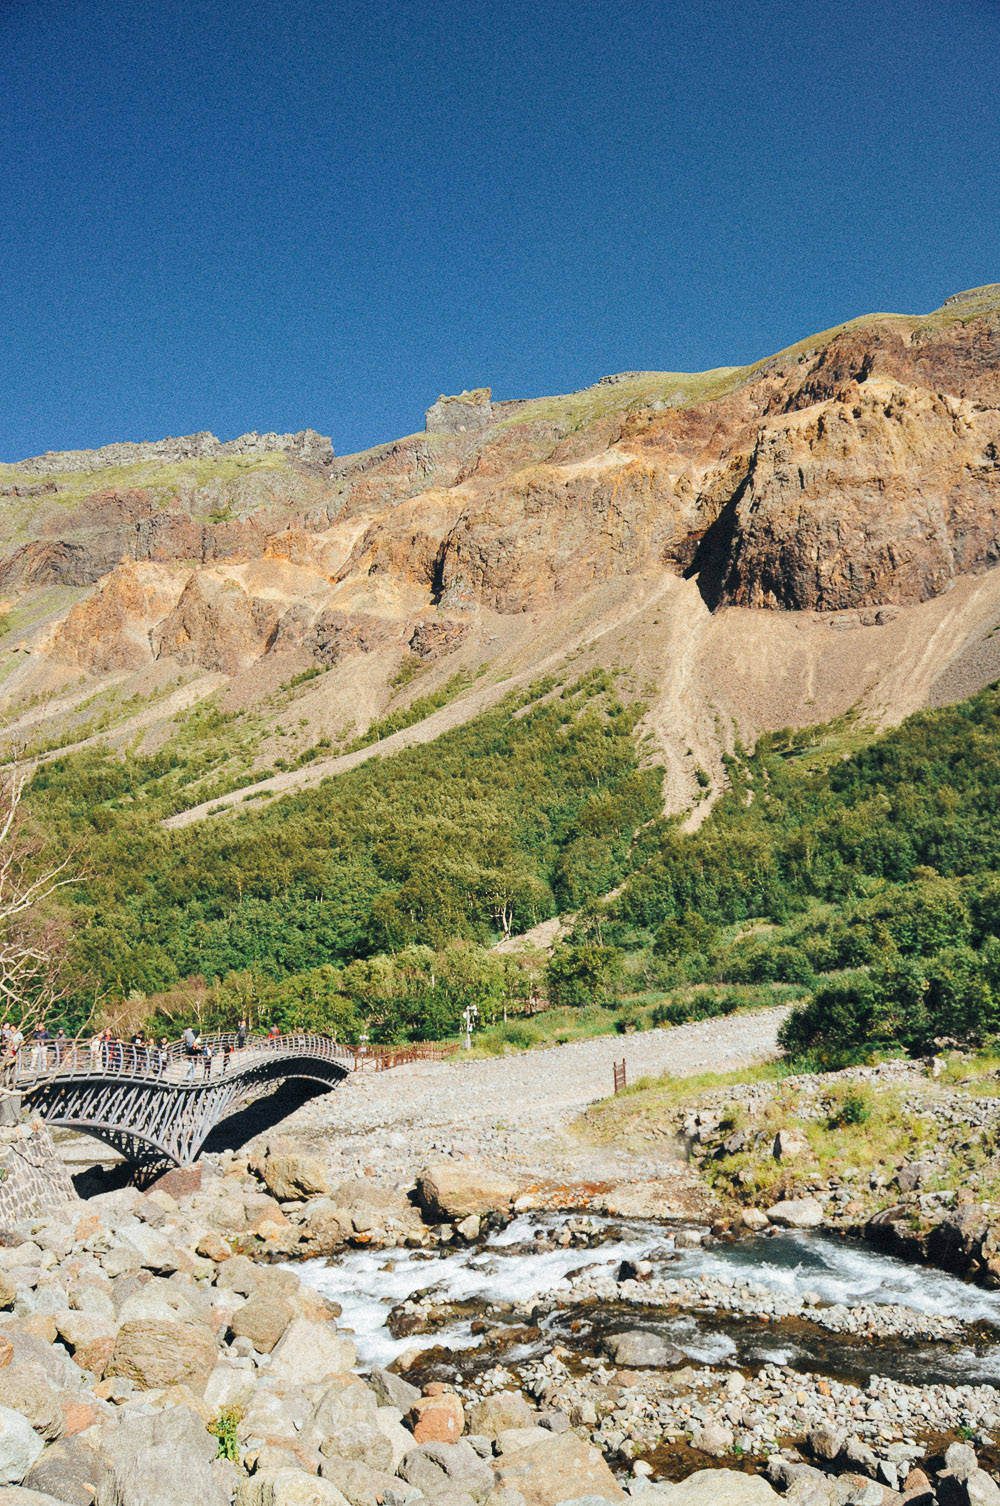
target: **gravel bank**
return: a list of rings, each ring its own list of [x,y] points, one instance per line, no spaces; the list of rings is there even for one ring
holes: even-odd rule
[[[668,1072],[680,1076],[736,1070],[766,1061],[777,1053],[777,1032],[788,1011],[775,1009],[629,1035],[600,1037],[493,1059],[420,1063],[382,1074],[356,1074],[338,1091],[310,1102],[282,1125],[282,1133],[298,1141],[322,1142],[323,1152],[343,1172],[370,1171],[389,1176],[410,1174],[421,1158],[450,1153],[484,1157],[514,1173],[546,1178],[594,1178],[662,1174],[667,1162],[675,1173],[678,1165],[670,1150],[658,1150],[643,1162],[617,1156],[613,1149],[580,1147],[567,1132],[571,1121],[590,1104],[611,1094],[613,1064],[625,1058],[629,1081]]]

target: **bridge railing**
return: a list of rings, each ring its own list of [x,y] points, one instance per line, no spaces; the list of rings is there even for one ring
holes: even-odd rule
[[[15,1053],[6,1053],[0,1062],[0,1085],[9,1089],[27,1087],[54,1077],[114,1075],[132,1079],[180,1084],[210,1081],[275,1058],[308,1057],[337,1063],[350,1072],[359,1065],[353,1049],[320,1035],[293,1033],[278,1036],[248,1035],[241,1045],[236,1032],[222,1032],[201,1036],[197,1047],[190,1052],[180,1040],[163,1045],[94,1039],[87,1042],[27,1042]]]
[[[104,1076],[111,1074],[125,1078],[182,1084],[211,1081],[271,1059],[307,1056],[341,1065],[348,1071],[381,1071],[420,1060],[440,1060],[457,1051],[458,1046],[421,1043],[398,1047],[342,1045],[325,1036],[305,1033],[290,1033],[274,1037],[267,1035],[248,1035],[242,1045],[236,1032],[220,1032],[202,1036],[193,1052],[180,1040],[161,1045],[95,1038],[87,1042],[28,1042],[0,1059],[0,1087],[18,1090],[55,1077]]]
[[[457,1052],[460,1047],[456,1044],[416,1043],[403,1046],[369,1047],[353,1047],[349,1048],[355,1055],[355,1070],[382,1071],[421,1060],[439,1061]]]

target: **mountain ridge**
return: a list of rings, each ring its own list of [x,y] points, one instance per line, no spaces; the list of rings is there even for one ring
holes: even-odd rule
[[[370,725],[449,691],[434,716],[452,726],[478,702],[568,659],[626,670],[645,704],[649,756],[665,763],[668,809],[704,809],[696,769],[719,787],[725,750],[765,729],[830,719],[850,708],[884,726],[950,689],[964,695],[999,676],[997,562],[1000,555],[1000,283],[954,295],[931,316],[863,315],[751,365],[693,374],[620,372],[562,397],[493,402],[488,388],[437,400],[421,432],[345,457],[314,431],[220,442],[209,436],[84,452],[60,472],[56,455],[0,469],[0,579],[9,628],[0,641],[0,704],[7,718],[7,753],[44,758],[71,744],[169,746],[202,701],[255,727],[227,767],[235,785],[268,779],[275,794],[341,759]],[[192,789],[192,811],[211,807]]]

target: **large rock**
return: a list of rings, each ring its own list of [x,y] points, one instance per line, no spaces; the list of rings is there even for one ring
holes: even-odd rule
[[[484,1501],[494,1489],[495,1478],[492,1468],[478,1456],[469,1443],[464,1439],[452,1444],[429,1444],[408,1451],[399,1465],[400,1476],[432,1497],[446,1491],[466,1492],[477,1502]]]
[[[797,1158],[809,1151],[809,1143],[805,1135],[798,1130],[787,1128],[782,1128],[777,1131],[773,1145],[773,1155],[776,1160],[783,1161]]]
[[[625,1495],[600,1453],[570,1431],[500,1457],[496,1462],[497,1484],[519,1491],[524,1497],[527,1506],[558,1506],[562,1502],[588,1495],[596,1495],[612,1502],[624,1501]]]
[[[405,1414],[420,1397],[420,1391],[395,1373],[381,1368],[375,1368],[371,1371],[369,1385],[382,1405],[394,1407]]]
[[[643,1367],[675,1368],[684,1364],[687,1358],[683,1351],[656,1333],[639,1330],[633,1330],[609,1336],[604,1342],[605,1353],[617,1364],[628,1368]]]
[[[202,1394],[218,1358],[217,1346],[208,1329],[193,1323],[144,1320],[123,1323],[116,1338],[114,1350],[105,1374],[129,1378],[138,1389],[153,1389],[179,1384],[189,1385],[196,1394]]]
[[[656,1499],[664,1501],[664,1506],[767,1506],[771,1503],[779,1503],[781,1498],[762,1477],[721,1469],[699,1471],[677,1484],[670,1486],[658,1485]]]
[[[247,1337],[259,1353],[271,1353],[295,1316],[295,1310],[290,1302],[266,1291],[258,1291],[234,1314],[230,1326],[235,1337]]]
[[[473,1215],[508,1211],[517,1195],[517,1185],[509,1179],[473,1164],[456,1162],[431,1166],[421,1172],[417,1182],[417,1195],[426,1215],[435,1221],[459,1221]]]
[[[40,1365],[26,1364],[9,1366],[0,1370],[0,1404],[24,1416],[43,1439],[54,1440],[65,1431],[59,1391],[51,1384]]]
[[[468,1429],[471,1434],[479,1434],[494,1440],[501,1433],[513,1428],[529,1427],[537,1421],[537,1413],[528,1405],[521,1392],[504,1392],[493,1393],[474,1403],[468,1413]]]
[[[440,395],[436,402],[425,412],[425,429],[426,433],[451,434],[463,432],[478,432],[488,427],[492,421],[491,388],[482,388],[463,392],[458,395]]]
[[[0,1405],[0,1484],[20,1484],[43,1450],[43,1443],[26,1419],[9,1407]]]
[[[351,1370],[357,1361],[357,1352],[353,1343],[339,1336],[330,1325],[298,1318],[290,1323],[271,1355],[269,1375],[303,1386],[320,1383],[329,1376]]]
[[[282,1468],[275,1470],[260,1470],[240,1484],[235,1497],[235,1506],[348,1506],[347,1499],[331,1481],[319,1478],[304,1471],[292,1468]]]
[[[410,1491],[400,1478],[372,1468],[360,1460],[347,1460],[335,1456],[325,1459],[320,1467],[320,1476],[335,1485],[351,1506],[382,1506],[392,1492],[399,1492],[406,1498],[417,1495],[415,1491]]]
[[[189,1449],[173,1444],[154,1445],[121,1455],[113,1461],[97,1489],[94,1506],[165,1506],[229,1506],[229,1499],[217,1482],[210,1464]]]
[[[52,1495],[67,1506],[92,1506],[95,1485],[102,1468],[93,1448],[78,1437],[61,1439],[44,1450],[24,1479],[24,1485],[34,1490]]]
[[[815,1198],[804,1198],[781,1201],[766,1209],[768,1220],[775,1226],[800,1229],[816,1227],[822,1223],[824,1215],[822,1206]]]
[[[279,1202],[296,1201],[330,1193],[330,1188],[319,1162],[309,1156],[289,1153],[266,1155],[258,1164],[258,1170],[268,1188]]]
[[[464,1432],[465,1418],[463,1405],[456,1393],[444,1392],[430,1397],[423,1397],[412,1405],[408,1419],[417,1443],[454,1443]]]

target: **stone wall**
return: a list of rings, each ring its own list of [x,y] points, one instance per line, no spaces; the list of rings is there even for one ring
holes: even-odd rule
[[[0,1226],[8,1226],[23,1219],[50,1215],[78,1197],[69,1174],[59,1158],[47,1127],[38,1119],[0,1130]]]
[[[29,475],[42,475],[91,472],[109,468],[152,463],[168,464],[193,459],[213,459],[227,457],[252,457],[282,451],[293,458],[313,463],[327,464],[335,457],[331,441],[310,428],[293,434],[259,433],[254,431],[224,443],[206,430],[192,435],[152,442],[125,442],[112,444],[95,449],[47,453],[17,463],[17,469]]]

